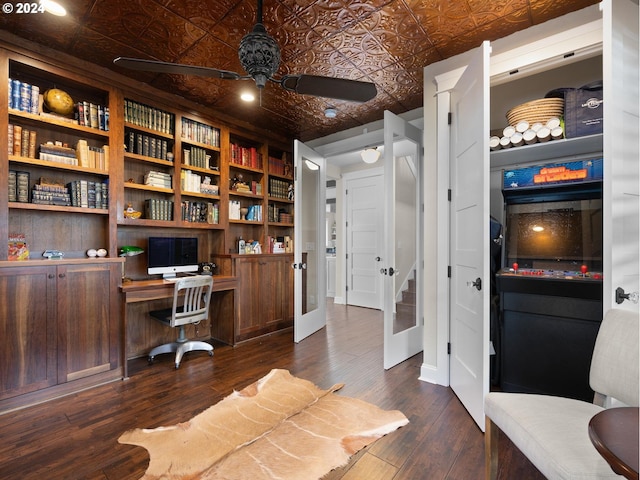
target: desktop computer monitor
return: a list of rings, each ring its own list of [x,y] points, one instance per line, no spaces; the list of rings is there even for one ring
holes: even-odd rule
[[[148,244],[147,252],[148,262],[148,275],[160,274],[165,278],[175,278],[177,273],[190,272],[198,272],[198,238],[171,237],[148,237]]]

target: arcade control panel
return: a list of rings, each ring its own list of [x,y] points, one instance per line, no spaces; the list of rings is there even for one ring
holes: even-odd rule
[[[587,266],[583,265],[580,267],[580,271],[544,269],[519,268],[517,263],[515,263],[509,268],[504,268],[499,271],[498,275],[507,276],[532,277],[555,279],[574,280],[594,280],[601,281],[603,277],[602,272],[589,272]]]

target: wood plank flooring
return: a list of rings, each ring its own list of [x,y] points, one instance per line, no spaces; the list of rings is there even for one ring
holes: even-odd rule
[[[275,334],[237,347],[217,346],[213,359],[203,352],[187,354],[180,368],[175,371],[171,355],[159,356],[151,367],[142,358],[130,362],[130,379],[109,384],[70,396],[0,416],[0,480],[80,479],[123,480],[141,478],[148,464],[147,452],[143,448],[118,444],[117,439],[124,430],[139,427],[151,428],[185,421],[226,396],[234,389],[240,389],[276,368],[283,368],[324,388],[337,383],[346,383],[340,394],[359,398],[387,409],[400,409],[411,422],[356,454],[348,465],[327,474],[326,479],[361,480],[482,479],[484,475],[484,450],[483,435],[450,389],[417,380],[422,357],[418,355],[387,371],[382,368],[382,315],[378,311],[327,303],[328,326],[299,344],[293,343],[291,332]],[[499,479],[538,480],[544,478],[502,434],[500,441],[501,468]]]

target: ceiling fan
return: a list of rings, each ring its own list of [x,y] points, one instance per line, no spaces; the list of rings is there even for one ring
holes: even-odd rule
[[[241,65],[248,75],[241,75],[234,72],[206,67],[124,57],[114,58],[114,63],[119,66],[130,69],[171,74],[194,75],[231,80],[242,80],[253,79],[261,92],[268,80],[279,84],[285,89],[296,93],[356,102],[365,102],[375,97],[377,93],[376,87],[373,83],[340,78],[301,74],[297,75],[285,75],[280,78],[274,77],[280,62],[280,49],[274,38],[267,33],[262,21],[262,0],[257,0],[257,19],[252,31],[245,35],[240,42],[238,53]]]

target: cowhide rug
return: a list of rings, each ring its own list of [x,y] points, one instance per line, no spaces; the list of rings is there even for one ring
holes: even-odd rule
[[[379,438],[408,423],[408,419],[399,411],[386,411],[366,402],[334,394],[343,384],[336,385],[327,390],[320,389],[308,381],[294,377],[288,371],[275,369],[261,379],[238,392],[233,393],[187,422],[172,426],[152,429],[137,429],[126,432],[118,439],[120,443],[143,446],[150,453],[150,464],[142,479],[243,479],[252,480],[267,479],[290,480],[318,479],[333,469],[345,465],[353,454]]]

